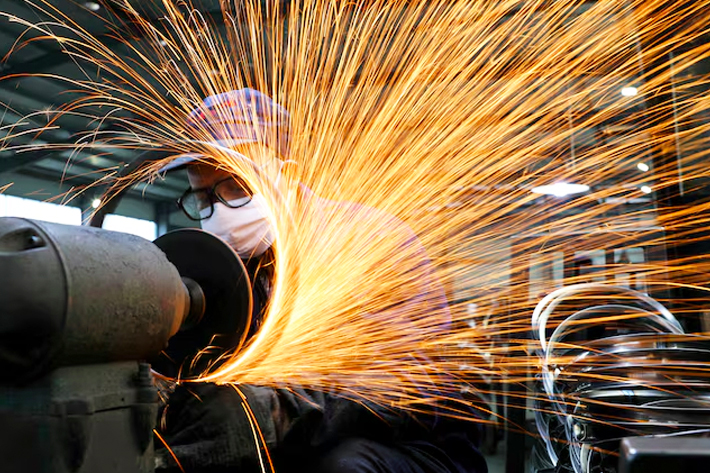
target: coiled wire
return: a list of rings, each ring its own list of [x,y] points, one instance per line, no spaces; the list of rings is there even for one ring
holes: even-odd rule
[[[600,473],[614,471],[619,439],[631,436],[701,435],[710,432],[710,385],[704,372],[710,357],[710,338],[686,334],[681,325],[669,310],[648,295],[631,289],[603,284],[590,283],[567,286],[545,296],[536,307],[531,320],[539,361],[539,370],[534,397],[535,423],[541,439],[534,450],[530,470],[536,472]]]

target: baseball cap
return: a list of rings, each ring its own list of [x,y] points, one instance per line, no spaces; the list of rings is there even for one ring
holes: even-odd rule
[[[229,149],[241,144],[261,143],[273,150],[283,157],[288,156],[289,142],[289,127],[290,115],[286,109],[261,92],[248,88],[208,96],[199,107],[192,111],[188,117],[186,126],[206,132],[211,138],[210,143]],[[178,168],[205,157],[200,154],[183,154],[174,159],[159,171],[163,172]]]

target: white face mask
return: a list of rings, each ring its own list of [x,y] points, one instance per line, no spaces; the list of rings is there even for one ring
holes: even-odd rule
[[[214,214],[207,219],[201,221],[201,227],[205,230],[215,234],[226,241],[237,253],[243,259],[262,255],[272,244],[274,240],[274,232],[266,217],[268,211],[265,199],[261,194],[255,194],[249,203],[241,207],[235,208],[230,208],[219,202],[214,203]],[[238,204],[241,199],[229,202],[229,204]]]

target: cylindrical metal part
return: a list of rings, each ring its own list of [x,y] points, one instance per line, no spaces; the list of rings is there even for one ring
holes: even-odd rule
[[[178,331],[189,307],[188,293],[177,270],[167,259],[162,251],[150,242],[136,236],[89,227],[76,227],[16,218],[0,218],[0,357],[0,371],[5,381],[14,382],[23,377],[36,375],[50,366],[122,360],[137,360],[150,358],[165,348],[170,337]]]
[[[206,304],[204,292],[199,284],[191,278],[183,277],[182,280],[189,296],[188,297],[189,306],[185,308],[187,316],[181,326],[180,330],[188,330],[194,327],[200,323],[205,313]]]

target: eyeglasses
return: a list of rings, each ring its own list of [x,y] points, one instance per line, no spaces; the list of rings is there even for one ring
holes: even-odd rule
[[[233,177],[229,177],[216,183],[210,187],[186,190],[177,202],[178,207],[184,212],[186,216],[192,220],[198,221],[210,218],[214,212],[214,205],[217,201],[230,208],[239,208],[249,203],[252,198],[252,194],[243,182]]]

